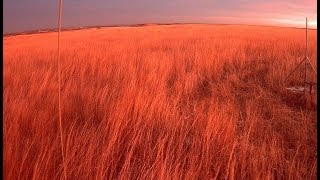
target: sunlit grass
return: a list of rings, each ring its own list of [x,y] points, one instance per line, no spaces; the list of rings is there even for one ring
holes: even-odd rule
[[[68,179],[265,179],[315,179],[317,174],[316,127],[316,115],[315,104],[311,104],[306,117],[298,98],[287,93],[282,81],[287,74],[304,57],[304,29],[244,26],[183,25],[166,26],[126,27],[106,28],[63,32],[61,38],[62,92],[62,115],[66,153],[66,167]],[[62,164],[58,127],[58,85],[56,49],[57,33],[48,33],[22,36],[6,37],[4,41],[4,130],[4,179],[63,179]],[[309,57],[313,64],[316,59],[316,31],[310,31]]]

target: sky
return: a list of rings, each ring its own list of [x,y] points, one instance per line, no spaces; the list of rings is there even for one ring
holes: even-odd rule
[[[317,28],[317,1],[315,0],[63,0],[62,17],[62,27],[69,27],[90,26],[101,25],[116,25],[148,23],[201,23],[226,24],[272,25],[294,27],[305,27],[305,17],[308,17],[308,23],[311,28]],[[10,33],[51,28],[56,28],[58,23],[58,0],[3,0],[4,19],[3,23],[4,33]]]

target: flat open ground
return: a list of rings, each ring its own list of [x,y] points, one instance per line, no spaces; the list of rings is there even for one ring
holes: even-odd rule
[[[232,25],[201,25],[174,25],[100,28],[61,32],[61,93],[65,167],[68,179],[239,179],[315,179],[317,174],[316,101],[311,96],[308,100],[308,110],[306,115],[303,102],[298,96],[284,89],[297,81],[301,73],[292,76],[287,83],[283,83],[285,76],[304,58],[305,38],[305,29]],[[57,33],[47,33],[4,37],[4,130],[4,179],[63,179],[63,171],[58,122],[58,88]],[[316,30],[309,30],[309,57],[314,66],[316,61]]]

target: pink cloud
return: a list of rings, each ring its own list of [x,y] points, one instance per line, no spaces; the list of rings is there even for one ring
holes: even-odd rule
[[[255,1],[239,0],[237,6],[231,9],[220,9],[210,14],[212,15],[205,18],[207,19],[213,19],[221,21],[236,23],[261,24],[282,25],[286,26],[303,27],[305,24],[305,17],[309,17],[308,18],[309,23],[312,28],[316,28],[317,24],[317,11],[316,7],[317,3],[315,0],[308,0],[304,1],[298,0],[271,0],[267,1],[257,0]],[[232,3],[231,0],[225,0],[228,4]]]

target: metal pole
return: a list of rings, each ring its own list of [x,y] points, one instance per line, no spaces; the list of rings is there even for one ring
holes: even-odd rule
[[[307,31],[307,16],[306,19],[306,48],[305,52],[306,50],[305,55],[305,61],[304,59],[305,63],[305,75],[304,79],[305,87],[305,94],[306,92],[306,87],[307,83],[306,85],[307,81],[307,59],[306,61],[307,55],[308,46]]]
[[[306,54],[305,55],[307,59],[308,56],[308,22],[307,24],[308,21],[306,16]]]
[[[59,118],[59,122],[60,140],[62,157],[63,171],[64,175],[64,179],[67,180],[66,169],[65,164],[64,147],[63,134],[62,121],[61,104],[61,78],[60,61],[60,38],[61,24],[62,6],[62,0],[59,0],[59,10],[58,27],[58,100]]]
[[[305,62],[305,74],[304,83],[304,87],[305,103],[305,112],[306,110],[305,114],[307,111],[307,66],[308,50],[308,31],[307,16],[306,19],[306,40],[305,59],[304,58]]]

